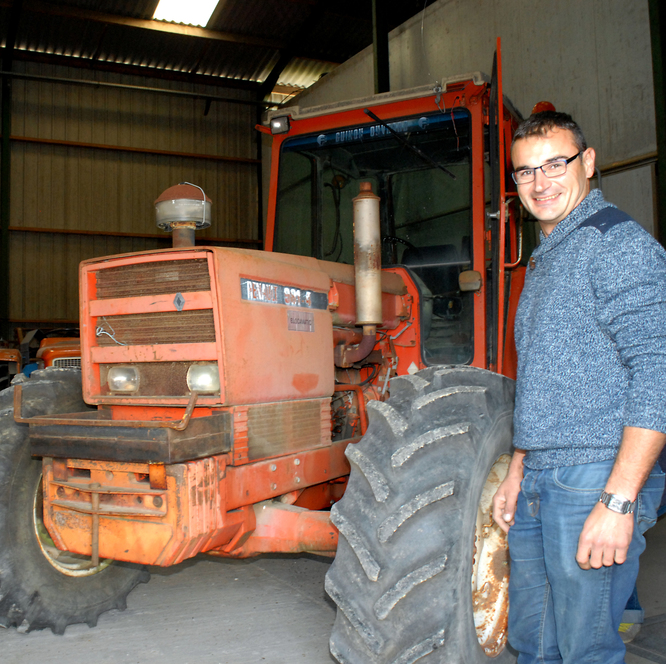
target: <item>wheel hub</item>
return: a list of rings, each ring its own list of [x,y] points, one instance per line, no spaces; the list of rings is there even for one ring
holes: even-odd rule
[[[508,597],[509,567],[508,544],[506,535],[492,519],[492,499],[499,486],[506,476],[511,457],[506,454],[499,457],[494,463],[486,480],[478,507],[474,548],[472,583],[472,593],[474,620],[478,640],[485,653],[491,657],[498,655],[506,645],[508,621]]]

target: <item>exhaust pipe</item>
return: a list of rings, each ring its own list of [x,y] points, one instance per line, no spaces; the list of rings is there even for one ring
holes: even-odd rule
[[[361,182],[359,195],[353,199],[354,225],[354,257],[355,269],[356,321],[357,325],[370,326],[376,326],[382,323],[381,280],[381,243],[379,209],[380,198],[373,193],[370,182]],[[376,334],[376,329],[371,333]]]
[[[356,302],[356,323],[363,326],[363,335],[361,343],[355,348],[345,345],[335,346],[335,365],[345,369],[368,356],[376,342],[376,327],[382,323],[381,253],[381,239],[379,209],[380,198],[373,193],[371,182],[361,182],[359,195],[353,199],[354,229],[355,296]]]
[[[178,222],[173,224],[172,229],[172,245],[174,248],[187,247],[191,247],[195,246],[195,235],[196,225],[192,222]]]

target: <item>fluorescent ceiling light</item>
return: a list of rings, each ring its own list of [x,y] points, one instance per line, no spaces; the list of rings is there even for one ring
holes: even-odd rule
[[[153,16],[153,19],[205,27],[218,3],[218,0],[160,0]]]

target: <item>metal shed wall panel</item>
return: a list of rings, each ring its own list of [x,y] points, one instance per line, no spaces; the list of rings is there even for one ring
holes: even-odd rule
[[[205,100],[134,91],[15,79],[13,83],[12,129],[11,194],[10,227],[109,233],[156,233],[153,202],[166,187],[185,180],[202,186],[213,202],[211,228],[197,234],[197,242],[203,243],[205,237],[253,240],[257,238],[257,166],[252,163],[27,142],[20,137],[247,159],[256,158],[254,128],[256,113],[254,106],[214,101],[204,116]],[[11,237],[10,317],[14,320],[46,321],[78,318],[77,270],[79,261],[89,257],[168,246],[159,240],[13,231]],[[14,70],[29,74],[108,81],[132,85],[183,89],[222,96],[220,91],[181,85],[35,64],[17,63]],[[225,89],[223,95],[241,99],[249,93]]]
[[[204,116],[205,101],[201,99],[182,98],[144,92],[61,84],[17,79],[13,84],[13,105],[12,134],[38,137],[113,144],[163,150],[189,150],[208,154],[247,158],[254,158],[254,108],[248,105],[216,102],[211,105],[208,115]],[[56,75],[66,78],[113,82],[127,85],[146,86],[146,79],[18,62],[14,71],[37,75]],[[201,86],[185,86],[160,82],[160,87],[238,99],[249,99],[248,93],[229,89],[223,90]]]
[[[236,239],[254,239],[256,235],[256,219],[245,219],[256,206],[255,197],[256,186],[241,172],[252,167],[186,158],[113,152],[58,146],[28,144],[17,142],[12,153],[12,192],[11,227],[19,227],[133,233],[156,233],[153,202],[164,189],[184,180],[201,186],[213,202],[211,227],[197,236]]]
[[[11,236],[10,247],[10,292],[13,320],[24,325],[38,324],[43,321],[78,321],[78,264],[85,258],[160,248],[166,246],[159,241],[139,238],[130,238],[58,235],[14,232]]]

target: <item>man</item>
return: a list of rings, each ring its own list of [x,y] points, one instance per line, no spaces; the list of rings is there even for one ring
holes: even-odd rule
[[[666,254],[660,245],[633,220],[605,201],[599,189],[590,192],[589,179],[594,175],[595,151],[587,146],[579,126],[566,114],[547,111],[530,116],[517,130],[512,147],[513,175],[522,203],[540,224],[541,240],[530,259],[515,325],[518,366],[514,420],[514,454],[507,477],[494,498],[493,517],[508,536],[511,559],[509,641],[519,653],[518,663],[622,664],[626,652],[617,629],[638,575],[638,557],[645,547],[644,531],[654,523],[665,480],[656,462],[666,438]]]

